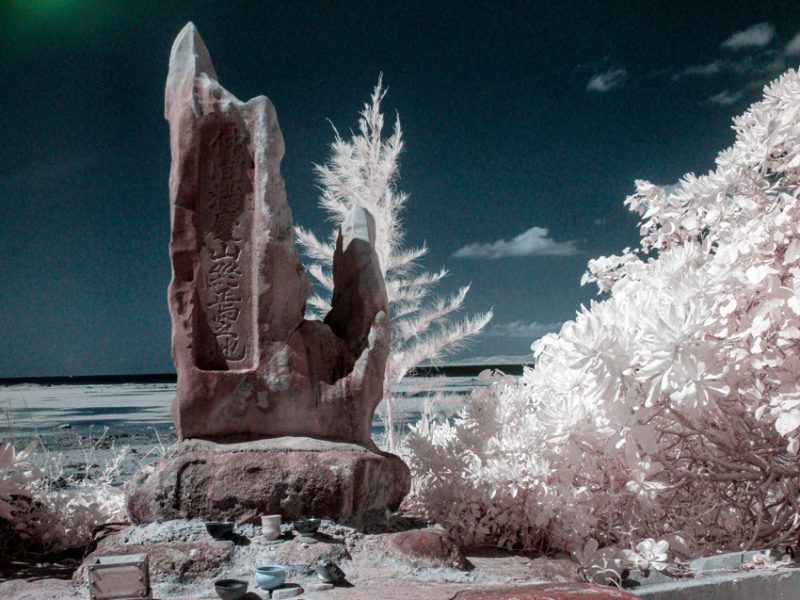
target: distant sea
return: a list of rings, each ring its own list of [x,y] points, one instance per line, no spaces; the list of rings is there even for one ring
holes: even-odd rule
[[[51,433],[66,429],[78,432],[98,432],[107,427],[113,434],[131,435],[161,431],[168,437],[172,427],[170,406],[175,393],[176,374],[122,375],[10,378],[0,379],[0,410],[5,411],[5,418],[0,421],[0,438],[7,438],[12,431],[18,434]],[[435,398],[432,411],[444,417],[450,417],[464,405],[465,398],[473,389],[487,385],[488,381],[477,376],[486,369],[498,370],[510,375],[522,375],[523,364],[462,364],[418,368],[398,385],[394,395],[400,399],[397,417],[405,429],[418,419],[430,398]],[[385,430],[380,405],[373,423],[373,436],[381,437]]]

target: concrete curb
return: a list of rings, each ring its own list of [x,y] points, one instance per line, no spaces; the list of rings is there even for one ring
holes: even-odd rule
[[[746,570],[740,570],[743,564],[749,562],[758,552],[750,551],[732,553],[696,559],[690,563],[690,569],[695,577],[675,578],[659,572],[633,573],[624,589],[642,598],[653,600],[749,600],[759,598],[774,600],[800,600],[800,568],[795,564],[784,566],[768,566]]]

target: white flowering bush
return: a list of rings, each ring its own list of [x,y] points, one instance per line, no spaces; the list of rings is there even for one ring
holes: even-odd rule
[[[44,469],[35,463],[35,450],[38,442],[34,441],[19,453],[11,443],[0,444],[0,557],[28,552],[38,553],[59,552],[75,548],[84,548],[90,544],[96,529],[105,524],[127,520],[124,502],[124,491],[115,480],[128,449],[113,453],[113,457],[99,471],[97,465],[88,462],[82,478],[64,476],[60,458],[52,457],[44,449]],[[93,444],[88,450],[91,454],[87,458],[95,459]]]
[[[718,155],[716,169],[704,176],[686,175],[678,184],[664,188],[641,180],[625,203],[641,217],[641,245],[618,256],[592,260],[583,281],[597,283],[604,297],[581,309],[573,321],[533,345],[537,363],[517,382],[502,382],[477,395],[455,422],[421,421],[407,440],[405,454],[415,475],[413,502],[468,543],[568,550],[583,557],[611,548],[605,564],[661,568],[670,560],[730,549],[774,547],[798,539],[800,521],[800,199],[800,76],[792,69],[766,88],[763,99],[734,121],[735,144]]]
[[[32,495],[27,488],[30,483],[36,481],[41,475],[41,471],[29,460],[35,449],[36,442],[32,442],[24,450],[17,452],[13,444],[5,443],[0,448],[0,518],[11,521],[15,516],[20,500],[29,499]]]

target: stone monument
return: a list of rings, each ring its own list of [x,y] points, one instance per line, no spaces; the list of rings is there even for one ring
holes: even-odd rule
[[[180,441],[154,466],[141,470],[128,485],[128,511],[135,522],[191,517],[242,520],[279,512],[286,517],[324,516],[351,521],[399,505],[410,485],[409,469],[398,457],[378,451],[371,438],[372,419],[383,392],[383,380],[390,339],[386,291],[374,245],[374,220],[366,210],[354,206],[340,229],[333,262],[334,291],[331,310],[323,322],[306,320],[303,315],[310,285],[295,249],[292,218],[279,168],[285,147],[273,104],[263,95],[242,103],[220,85],[207,48],[191,22],[178,35],[171,51],[164,110],[170,127],[172,162],[170,177],[172,278],[169,288],[173,356],[178,376],[172,415]]]

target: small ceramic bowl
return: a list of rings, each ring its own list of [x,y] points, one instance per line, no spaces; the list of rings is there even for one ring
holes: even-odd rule
[[[215,589],[219,597],[223,600],[239,600],[247,593],[248,585],[248,581],[233,579],[223,579],[215,582]]]
[[[206,529],[211,536],[216,539],[224,539],[232,534],[234,527],[234,522],[215,521],[205,522]]]
[[[284,584],[286,577],[286,569],[282,566],[266,566],[258,567],[255,574],[256,584],[261,588],[267,590],[272,590]]]
[[[304,518],[295,520],[293,524],[294,530],[303,535],[311,535],[317,531],[321,522],[319,518]]]

